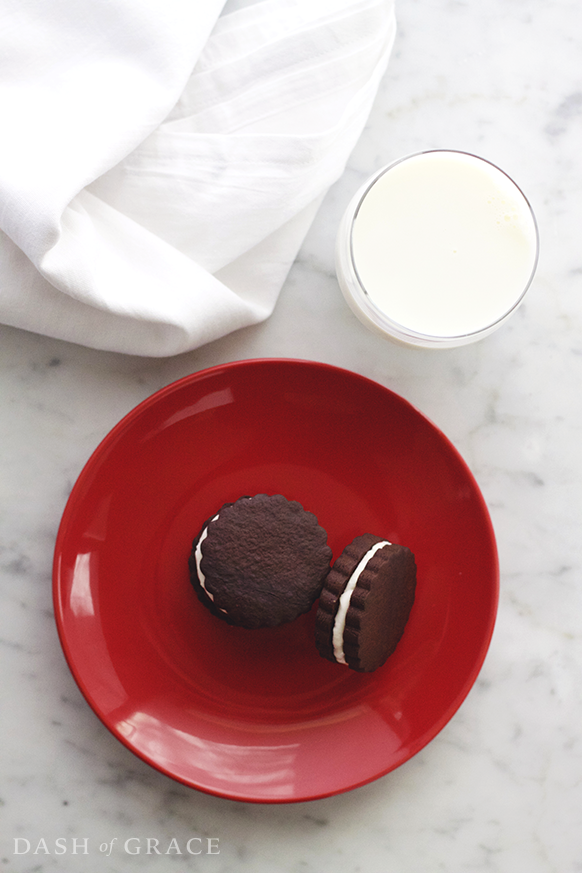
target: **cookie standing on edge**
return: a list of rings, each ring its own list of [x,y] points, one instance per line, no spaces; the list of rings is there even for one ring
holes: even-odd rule
[[[416,567],[413,553],[406,546],[394,545],[370,533],[355,538],[343,551],[330,570],[320,597],[316,620],[316,646],[321,655],[331,661],[344,664],[358,672],[370,672],[381,666],[394,651],[403,633],[414,601],[416,582]]]
[[[194,541],[189,561],[191,581],[201,602],[216,616],[230,624],[249,628],[272,627],[291,621],[310,609],[320,594],[325,577],[329,571],[332,553],[327,543],[327,535],[313,514],[307,511],[296,501],[289,501],[284,496],[259,494],[252,497],[242,497],[234,503],[227,503],[206,522]]]

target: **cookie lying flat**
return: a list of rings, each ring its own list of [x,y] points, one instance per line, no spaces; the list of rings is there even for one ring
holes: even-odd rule
[[[242,497],[234,503],[227,503],[207,521],[194,541],[189,561],[191,581],[201,602],[216,616],[231,624],[248,628],[271,627],[291,621],[310,609],[320,594],[325,577],[329,571],[332,553],[327,543],[327,535],[313,514],[307,511],[296,501],[290,501],[281,495],[260,494],[252,497]]]
[[[394,651],[402,635],[414,601],[416,582],[416,567],[413,553],[404,546],[394,545],[372,534],[365,534],[356,538],[346,547],[330,570],[321,594],[316,619],[316,643],[319,653],[329,660],[344,664],[356,671],[370,672],[381,666]]]

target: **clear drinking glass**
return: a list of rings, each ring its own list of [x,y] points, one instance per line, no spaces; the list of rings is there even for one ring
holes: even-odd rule
[[[457,150],[429,150],[406,156],[377,171],[357,192],[341,220],[336,243],[336,272],[343,295],[356,316],[369,327],[391,339],[411,345],[429,348],[451,348],[481,339],[500,327],[521,304],[535,274],[539,252],[539,234],[533,210],[523,192],[505,172],[481,157]]]

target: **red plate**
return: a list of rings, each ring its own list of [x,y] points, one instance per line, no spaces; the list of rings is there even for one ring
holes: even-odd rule
[[[53,597],[60,639],[72,673],[92,708],[114,735],[143,760],[182,783],[227,798],[259,802],[304,801],[343,792],[370,781],[401,765],[433,739],[460,706],[477,676],[491,639],[498,600],[498,565],[494,535],[484,500],[467,466],[444,435],[404,399],[364,377],[320,363],[275,359],[236,362],[191,375],[161,390],[135,408],[105,438],[83,469],[66,506],[56,543]],[[318,655],[313,641],[314,612],[278,629],[248,631],[223,624],[200,605],[189,583],[187,564],[192,539],[205,519],[225,502],[259,492],[282,493],[316,514],[336,556],[355,535],[368,531],[409,546],[416,555],[418,570],[417,598],[399,648],[383,667],[368,676],[328,662]]]

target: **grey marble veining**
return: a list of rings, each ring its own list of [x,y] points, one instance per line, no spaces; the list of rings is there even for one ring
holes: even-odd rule
[[[0,709],[0,864],[8,873],[151,870],[250,871],[254,873],[400,873],[478,871],[501,873],[575,873],[582,870],[582,584],[580,539],[582,490],[582,6],[574,0],[483,0],[404,0],[397,5],[399,30],[392,59],[368,124],[345,173],[326,198],[269,321],[177,358],[157,360],[102,353],[0,326]],[[459,712],[432,743],[396,772],[348,794],[309,803],[276,806],[235,803],[189,790],[148,767],[113,738],[90,710],[68,670],[55,631],[51,599],[51,566],[55,535],[71,486],[94,447],[126,412],[157,389],[186,374],[227,360],[282,355],[325,361],[369,376],[405,396],[444,431],[470,465],[488,504],[497,536],[501,566],[500,610],[492,645],[478,680]],[[459,148],[481,154],[509,172],[531,200],[540,226],[541,254],[537,276],[522,308],[499,332],[472,346],[438,352],[401,348],[369,333],[345,306],[333,272],[333,242],[341,213],[361,181],[380,166],[401,155],[431,147]],[[120,848],[127,838],[156,838],[164,851],[174,838],[182,848],[191,836],[219,839],[220,853],[188,856],[172,853],[131,855]],[[50,853],[14,854],[16,839],[45,840]],[[109,856],[93,848],[116,839]],[[55,839],[66,839],[67,853],[56,854]],[[80,854],[87,839],[93,854]]]

